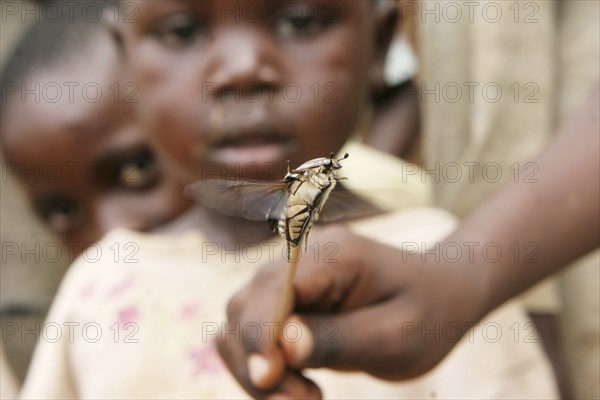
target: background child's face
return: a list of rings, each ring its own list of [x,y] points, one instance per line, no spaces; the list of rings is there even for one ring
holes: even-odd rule
[[[29,87],[33,87],[33,82],[39,82],[41,87],[50,82],[96,82],[103,90],[98,102],[84,101],[76,89],[72,101],[65,94],[58,102],[36,101],[31,95],[22,103],[19,98],[10,100],[3,124],[3,144],[7,161],[19,169],[17,177],[22,184],[36,211],[50,228],[65,242],[75,242],[74,247],[77,251],[97,240],[110,229],[121,227],[144,231],[157,228],[180,214],[190,203],[183,196],[183,184],[166,174],[147,145],[147,138],[134,117],[133,105],[122,101],[131,91],[119,93],[120,98],[115,101],[116,85],[120,85],[118,70],[99,64],[98,71],[64,71],[63,79],[56,73],[36,73],[28,82]]]
[[[221,1],[217,2],[180,0],[158,1],[138,0],[136,22],[121,24],[128,59],[140,88],[142,118],[159,150],[186,179],[205,177],[216,167],[225,167],[239,177],[262,179],[278,179],[282,177],[288,160],[294,165],[315,157],[325,156],[337,151],[354,131],[368,95],[369,85],[368,77],[375,46],[372,10],[367,1]]]

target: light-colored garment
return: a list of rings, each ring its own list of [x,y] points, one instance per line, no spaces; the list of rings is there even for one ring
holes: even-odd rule
[[[214,338],[224,321],[226,302],[237,289],[251,278],[257,267],[265,263],[283,259],[285,247],[281,239],[229,249],[223,244],[206,242],[197,230],[178,237],[118,230],[110,233],[97,245],[88,249],[69,271],[56,298],[46,324],[22,393],[24,398],[240,398],[247,397],[224,366],[214,347]],[[326,398],[556,398],[556,392],[552,373],[538,343],[535,332],[521,307],[515,302],[501,308],[465,335],[453,352],[433,371],[415,380],[397,383],[381,381],[361,373],[342,373],[324,370],[310,371],[310,375],[322,387]],[[453,231],[456,220],[441,210],[429,208],[404,208],[393,213],[355,222],[351,227],[357,234],[398,247],[412,243],[428,246]],[[401,195],[424,203],[427,191],[417,180],[403,184],[402,179],[388,180],[402,169],[402,162],[357,144],[349,144],[350,158],[343,163],[348,186],[366,182],[371,191],[396,184],[405,187]],[[335,247],[321,243],[308,246],[307,256],[335,259]],[[269,334],[269,327],[248,325],[227,334],[254,337],[258,334]],[[456,326],[444,326],[437,329],[440,340],[456,340]],[[377,201],[380,205],[401,203],[384,195]],[[288,339],[302,333],[292,330],[287,335]],[[398,341],[409,332],[398,332]],[[61,336],[53,333],[60,328]]]
[[[23,398],[242,398],[246,396],[233,380],[214,349],[214,337],[222,326],[226,301],[253,273],[261,263],[282,256],[283,244],[280,240],[248,246],[237,252],[218,251],[218,245],[204,242],[200,233],[189,233],[180,237],[165,237],[118,230],[112,232],[93,248],[70,269],[51,310],[22,393]],[[438,367],[421,378],[401,383],[384,382],[360,373],[347,374],[323,370],[311,371],[310,376],[323,387],[326,398],[556,398],[552,372],[540,349],[535,332],[521,307],[512,302],[479,323]],[[430,243],[453,230],[455,221],[442,211],[431,209],[415,209],[371,219],[354,227],[356,233],[375,239],[386,237],[387,243]],[[268,335],[268,328],[248,325],[228,334],[256,337],[257,333]],[[441,340],[456,338],[456,326],[447,326],[436,330]],[[286,335],[292,338],[301,333],[293,330]]]
[[[5,400],[16,399],[18,396],[19,385],[17,381],[7,360],[6,360],[3,346],[3,342],[0,342],[0,400]]]

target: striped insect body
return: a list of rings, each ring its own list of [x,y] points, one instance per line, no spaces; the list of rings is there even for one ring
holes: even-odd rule
[[[333,155],[327,158],[319,158],[308,161],[286,174],[284,181],[288,182],[288,195],[283,218],[279,219],[277,226],[278,233],[288,242],[288,257],[291,246],[298,246],[307,236],[314,222],[318,220],[321,211],[340,178],[337,173],[342,167],[338,160],[333,159]],[[348,158],[347,153],[342,159]]]

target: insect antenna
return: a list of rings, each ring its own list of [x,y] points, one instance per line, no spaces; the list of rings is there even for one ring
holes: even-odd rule
[[[346,159],[350,156],[349,155],[348,153],[345,153],[344,156],[337,160],[338,162]],[[333,152],[332,155],[333,157]]]

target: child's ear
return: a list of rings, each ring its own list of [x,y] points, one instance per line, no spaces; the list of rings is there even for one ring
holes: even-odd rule
[[[384,72],[385,64],[389,48],[397,30],[398,19],[398,8],[395,1],[383,0],[385,1],[376,1],[374,13],[375,33],[375,50],[370,72],[371,78],[371,85],[372,93],[377,93],[386,89],[386,83],[384,77]]]

